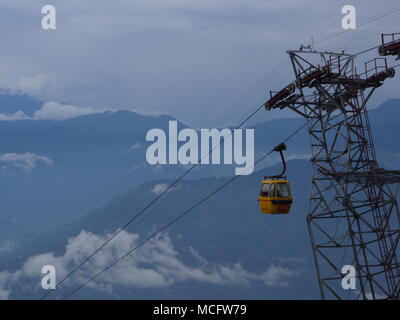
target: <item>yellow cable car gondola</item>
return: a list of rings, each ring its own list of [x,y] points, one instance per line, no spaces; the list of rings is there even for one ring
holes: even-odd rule
[[[289,214],[293,200],[292,197],[289,182],[284,175],[286,171],[286,163],[283,154],[283,150],[286,150],[286,144],[280,144],[273,150],[280,153],[281,158],[283,166],[283,169],[280,175],[268,177],[264,177],[261,188],[258,200],[261,212],[265,214]]]

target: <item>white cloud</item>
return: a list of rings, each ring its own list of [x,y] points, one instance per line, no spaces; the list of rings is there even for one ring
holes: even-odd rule
[[[202,257],[198,251],[194,248],[193,247],[189,247],[189,251],[194,258],[199,262],[204,265],[207,265],[208,263],[208,261]]]
[[[54,163],[51,159],[45,156],[41,156],[30,152],[23,153],[25,154],[10,153],[0,154],[0,163],[10,164],[22,170],[27,173],[31,172],[38,164],[42,163],[50,167]]]
[[[140,144],[142,143],[136,143],[132,145],[130,149],[130,151],[137,150],[135,149],[140,149],[142,145]]]
[[[32,118],[35,120],[64,120],[84,115],[92,114],[97,113],[101,113],[107,110],[102,109],[98,109],[86,107],[81,107],[61,104],[53,101],[45,103],[42,108],[34,113]]]
[[[156,184],[151,191],[152,192],[157,195],[158,195],[166,191],[168,187],[168,184],[162,183],[158,184]]]
[[[22,91],[30,95],[37,96],[42,94],[51,81],[51,76],[47,74],[37,74],[32,76],[24,76],[19,78],[15,80],[0,78],[0,86],[5,89],[7,89],[11,92],[14,93]]]
[[[8,114],[0,113],[0,121],[13,121],[26,120],[30,118],[22,111],[18,111],[12,114]]]
[[[30,120],[48,120],[59,121],[77,117],[85,115],[108,112],[113,113],[123,110],[129,111],[137,114],[149,116],[157,116],[162,113],[156,112],[146,112],[128,107],[124,108],[101,108],[83,107],[72,105],[63,104],[53,101],[49,101],[44,103],[40,110],[35,112],[32,117],[27,116],[24,112],[18,111],[12,114],[8,114],[0,113],[0,121],[7,121]],[[132,146],[130,150],[134,150],[141,147],[141,143],[137,143]]]
[[[262,274],[261,279],[266,285],[277,287],[285,287],[289,286],[289,282],[285,278],[290,277],[297,275],[299,273],[298,272],[286,267],[278,266],[274,265],[270,265],[270,267]]]
[[[297,276],[300,272],[280,266],[271,265],[263,272],[259,274],[251,272],[243,268],[241,264],[227,265],[217,264],[208,262],[195,251],[195,261],[201,260],[200,266],[190,265],[183,262],[168,235],[160,235],[110,269],[101,276],[89,284],[91,288],[100,291],[113,292],[116,286],[134,288],[164,288],[183,281],[195,281],[219,285],[249,285],[250,281],[256,281],[261,282],[268,286],[288,286],[287,278]],[[57,278],[61,279],[87,257],[97,247],[104,242],[105,238],[83,231],[77,237],[70,239],[66,247],[65,254],[61,256],[57,256],[53,253],[42,254],[29,258],[19,270],[12,272],[0,271],[0,295],[6,298],[13,293],[18,295],[19,289],[24,286],[24,281],[37,284],[36,290],[40,287],[41,267],[48,264],[55,266],[57,273]],[[124,231],[93,258],[90,268],[84,268],[68,280],[65,285],[70,287],[78,285],[99,272],[139,243],[139,236]]]
[[[145,116],[149,116],[156,117],[161,115],[165,115],[166,114],[156,110],[149,110],[127,107],[123,109],[125,109],[138,114],[141,115]]]

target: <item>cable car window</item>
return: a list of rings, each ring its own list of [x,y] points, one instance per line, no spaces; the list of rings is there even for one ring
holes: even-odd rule
[[[285,183],[279,183],[277,186],[277,197],[289,197],[289,192],[288,185]]]
[[[270,194],[269,195],[270,197],[274,197],[275,195],[275,184],[271,184]]]
[[[266,183],[268,184],[263,184],[262,187],[261,192],[261,196],[266,197],[268,197],[269,192],[270,184]]]

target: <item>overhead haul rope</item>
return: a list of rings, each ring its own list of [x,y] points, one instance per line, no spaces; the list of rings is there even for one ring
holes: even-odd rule
[[[196,203],[191,207],[185,211],[180,215],[169,222],[141,242],[136,246],[120,257],[96,274],[74,289],[61,299],[67,299],[79,290],[81,289],[101,275],[110,269],[142,246],[168,228],[180,220],[202,204],[214,195],[236,180],[240,176],[234,176],[219,187]],[[301,131],[308,123],[308,120],[306,122],[290,134],[282,143],[286,143]],[[275,150],[275,147],[266,154],[257,160],[252,167],[254,167],[259,163],[264,160],[272,154]],[[392,68],[396,68],[400,66],[399,64]]]
[[[63,279],[59,282],[58,286],[62,285],[62,284],[68,277],[74,273],[110,241],[121,232],[135,220],[140,216],[149,208],[169,191],[179,182],[190,172],[199,164],[195,164],[176,179],[174,183],[161,193],[139,212],[136,216],[131,219],[120,229],[109,238],[108,241],[86,259],[75,269]],[[278,76],[280,71],[285,67],[286,67],[287,63],[282,63],[271,73],[268,74],[272,78],[268,79],[268,75],[261,80],[260,80],[255,87],[251,89],[241,98],[237,104],[233,109],[237,109],[241,107],[249,97],[253,96],[261,90],[263,85],[272,81]],[[235,127],[235,129],[239,128],[247,122],[251,118],[262,108],[264,104],[263,104],[248,115],[240,124]],[[123,203],[113,210],[113,212],[120,209],[124,209],[126,206],[132,199],[126,199]],[[49,291],[40,299],[45,299],[50,293],[56,290],[56,289]],[[99,224],[103,219],[102,217],[96,221],[95,225]],[[135,199],[142,198],[145,191],[141,193],[142,197],[135,196]],[[163,173],[164,178],[169,172],[167,171]],[[83,241],[74,246],[75,247],[84,242]],[[207,157],[215,148],[206,155]],[[148,191],[152,188],[149,187],[147,191]]]
[[[65,281],[82,267],[88,261],[95,255],[119,234],[123,231],[149,208],[175,186],[188,174],[196,167],[197,167],[200,162],[195,164],[187,170],[153,200],[141,210],[132,218],[107,239],[106,239],[102,245],[98,247],[95,251],[86,258],[76,267],[63,278],[58,284],[57,288],[50,290],[40,298],[45,299],[50,293],[56,291]],[[264,105],[264,103],[260,106],[242,121],[235,129],[239,128],[255,115]],[[354,56],[358,55],[377,48],[378,47],[374,47],[353,55]],[[260,159],[254,164],[256,164],[271,154],[269,152],[267,155]],[[207,157],[214,149],[205,156]],[[235,176],[233,181],[239,176]],[[302,128],[306,125],[304,124],[301,128]],[[219,188],[217,192],[220,190]]]
[[[181,214],[166,224],[155,232],[119,258],[96,274],[74,289],[61,299],[67,299],[76,292],[82,288],[118,263],[138,249],[146,243],[171,226],[177,222],[214,195],[230,184],[240,176],[234,176],[224,183],[212,192],[203,198]],[[306,126],[308,122],[307,121],[290,134],[282,143],[286,143],[298,133]],[[266,154],[260,158],[254,163],[252,167],[254,167],[273,153],[275,148],[274,148]]]
[[[149,208],[182,180],[184,176],[185,176],[199,164],[195,164],[175,180],[176,181],[154,199],[134,217],[127,222],[123,227],[119,229],[109,238],[107,242],[90,255],[82,263],[63,279],[58,283],[58,287],[71,275],[77,271],[82,266],[88,261],[109,242],[140,216]],[[268,74],[272,77],[270,79],[265,77],[252,89],[250,89],[246,95],[240,99],[239,103],[233,109],[239,109],[247,99],[261,90],[263,85],[272,81],[277,77],[282,69],[287,66],[287,62],[286,64],[281,63],[273,72]],[[263,103],[262,105],[248,115],[235,129],[239,128],[242,126],[260,110],[264,105]],[[125,208],[126,206],[132,199],[127,199],[115,209],[113,211]],[[49,291],[40,299],[45,299],[51,292],[56,290],[56,289]],[[96,221],[96,225],[103,219],[101,218]],[[81,243],[83,243],[83,239],[82,241],[73,247],[77,247]],[[165,176],[170,172],[164,172],[163,176]],[[212,150],[205,156],[207,157],[212,151]],[[136,199],[140,198],[137,195],[135,198]],[[152,188],[149,187],[147,191],[148,191]],[[154,208],[150,213],[154,212]],[[145,193],[144,191],[142,195]]]
[[[367,20],[363,21],[362,22],[358,24],[358,28],[376,21],[382,18],[386,17],[395,13],[400,12],[400,8],[396,7],[384,13],[374,16]],[[314,41],[314,44],[317,44],[323,42],[350,31],[352,29],[348,29],[346,30],[342,30],[338,32],[334,33],[333,33],[322,38],[318,39]]]
[[[239,100],[236,106],[231,109],[237,110],[242,107],[246,101],[246,100],[251,98],[261,90],[264,85],[272,80],[265,77],[262,79]],[[359,24],[358,27],[360,27],[400,11],[400,9],[396,8],[385,14],[380,14],[375,16],[370,19]],[[128,202],[129,202],[133,199],[129,198],[118,206],[118,208],[115,208],[112,212],[125,208]],[[139,194],[135,194],[134,199],[142,198],[144,194],[149,191],[151,187],[149,186],[149,190],[145,190]],[[171,172],[165,171],[160,179],[162,179],[168,175]],[[102,221],[104,217],[100,217],[102,218],[96,220],[95,225],[98,225]],[[229,112],[220,120],[222,121],[226,120],[231,112]],[[328,38],[324,39],[318,40],[314,43],[318,43],[327,40]],[[340,32],[328,37],[332,38],[333,37],[344,32]],[[365,52],[375,49],[379,46],[366,50]],[[276,71],[282,71],[282,66]],[[213,124],[219,120],[215,120]],[[361,52],[355,55],[364,53]],[[284,65],[285,68],[288,65]],[[154,212],[154,208],[151,213]],[[139,197],[140,194],[142,197]],[[271,77],[274,78],[274,76]]]
[[[227,112],[225,116],[219,121],[223,121],[227,119],[229,114],[232,114],[232,111],[235,111],[243,106],[247,99],[249,99],[260,91],[264,85],[270,81],[267,76],[262,79],[251,89],[243,96],[239,100],[236,106],[232,108],[231,112]],[[392,10],[387,14],[382,15],[382,14],[374,16],[369,20],[361,23],[357,26],[359,27],[375,21],[379,19],[387,16],[394,13],[398,12],[400,9],[398,10]],[[130,198],[123,202],[116,208],[112,212],[118,211],[125,208],[128,202],[132,200],[131,196]],[[141,196],[150,190],[150,186],[145,190],[140,193],[135,193],[134,199],[142,198]],[[164,171],[161,177],[157,177],[161,180],[165,177],[172,172]],[[100,219],[97,219],[94,225],[98,225],[102,221],[104,217],[100,217]],[[218,120],[215,120],[211,126],[214,126]],[[315,43],[321,42],[325,40],[318,40]],[[282,66],[278,67],[282,70]],[[288,67],[285,64],[284,67]]]
[[[257,88],[251,89],[247,94],[241,102],[240,100],[238,104],[235,108],[235,109],[240,107],[244,103],[246,99],[257,93],[261,88],[265,80],[263,79],[264,80],[260,81],[261,85],[256,85],[259,87]],[[393,10],[388,13],[383,15],[379,15],[372,19],[364,22],[358,25],[361,26],[367,24],[394,13],[400,11],[400,9],[395,9],[397,10]],[[245,118],[247,119],[238,126],[240,126],[249,120],[254,114],[258,112],[258,110],[262,107],[258,108],[255,112],[251,113],[249,117]],[[177,185],[175,184],[180,181],[183,177],[193,169],[193,167],[187,171],[180,177],[178,179],[173,185]],[[361,54],[377,48],[380,46],[375,46],[377,47],[374,47],[358,53],[354,55],[353,56]],[[157,197],[154,201],[155,202],[171,189],[172,188],[168,188],[168,189]],[[314,43],[318,43],[327,40],[327,37],[326,39],[318,40]],[[120,205],[121,209],[125,207],[126,203]],[[163,176],[165,176],[170,172],[164,172]],[[133,199],[127,199],[127,201],[125,202],[128,202]],[[226,120],[226,115],[225,117],[223,120]],[[97,225],[99,221],[97,221],[96,224]],[[336,35],[331,36],[332,37]],[[83,264],[85,263],[84,261]]]
[[[121,209],[125,208],[127,203],[131,202],[132,198],[131,197],[125,201],[116,208],[115,209],[111,211],[111,214]],[[136,193],[134,197],[135,201],[136,200],[138,199],[140,194],[144,194],[150,190],[152,186],[150,186],[145,190],[138,194]],[[165,202],[161,205],[155,208],[153,208],[149,214],[149,216],[160,207],[172,200],[167,198]],[[159,177],[159,180],[161,180],[170,172],[164,172],[162,177]],[[361,52],[356,55],[358,55],[376,48],[378,47],[374,47],[374,48]],[[144,223],[144,221],[140,221],[136,226],[137,226]],[[392,67],[392,68],[396,68],[400,66],[400,64],[398,65]],[[258,84],[258,86],[257,91],[261,90],[260,89]],[[250,90],[247,96],[252,92]],[[99,221],[98,221],[94,224],[97,225]],[[104,216],[100,217],[104,219]],[[78,243],[74,248],[77,247]],[[362,73],[363,74],[358,74],[360,75],[364,74]]]
[[[386,20],[378,25],[372,25],[366,28],[365,29],[359,26],[349,34],[349,37],[334,42],[329,44],[330,50],[339,50],[345,48],[347,52],[349,48],[354,47],[354,41],[359,42],[359,44],[363,44],[365,46],[370,46],[366,43],[365,39],[369,34],[377,30],[381,33],[384,29],[395,26],[398,22],[400,11],[395,11],[396,16],[392,16],[390,20]],[[368,40],[369,43],[372,40]],[[340,47],[337,46],[340,44]]]
[[[228,112],[222,117],[213,122],[209,127],[217,127],[217,120],[222,126],[231,115],[236,114],[245,105],[246,101],[250,100],[260,92],[265,86],[267,84],[276,79],[289,65],[289,63],[286,58],[281,61],[275,69],[267,75],[262,78],[245,94],[241,97],[236,105]]]
[[[200,161],[193,165],[187,170],[182,174],[171,184],[163,191],[151,201],[133,217],[108,238],[94,251],[86,258],[76,267],[63,278],[58,284],[56,289],[49,290],[48,292],[41,297],[41,299],[45,299],[50,293],[56,291],[64,282],[84,265],[88,261],[110,242],[112,240],[138,218],[148,209],[174,187],[187,175],[202,162]],[[262,108],[264,107],[264,103],[244,119],[235,129],[238,129],[257,113]],[[204,158],[209,156],[209,154],[217,147],[216,145]],[[222,142],[221,140],[220,144],[221,146]]]
[[[274,80],[280,73],[290,63],[283,63],[286,61],[282,61],[273,71],[269,73],[265,76],[259,81],[245,94],[239,99],[237,104],[232,107],[226,114],[223,118],[213,121],[210,126],[211,127],[217,126],[217,122],[221,123],[228,118],[228,115],[232,113],[232,111],[236,111],[242,107],[248,99],[252,98],[255,95],[267,84]],[[127,198],[109,213],[110,214],[117,212],[126,208],[129,203],[133,200],[138,200],[142,198],[145,194],[151,190],[152,186],[151,185],[140,193],[136,193],[134,197]],[[103,226],[105,216],[100,216],[91,226]],[[176,171],[176,167],[169,171],[165,171],[164,171],[161,177],[158,177],[158,181],[162,181],[168,174],[172,173],[170,171]],[[87,239],[83,239],[76,244],[71,248],[76,248]],[[251,118],[257,111],[243,121],[239,126],[240,126],[247,122],[248,118]],[[149,214],[153,213],[157,208],[153,208]],[[165,203],[171,199],[166,199]]]

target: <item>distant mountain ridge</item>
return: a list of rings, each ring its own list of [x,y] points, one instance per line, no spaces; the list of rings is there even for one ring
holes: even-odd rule
[[[0,173],[0,186],[5,192],[0,217],[4,222],[0,227],[0,238],[6,239],[11,233],[46,227],[76,217],[96,206],[109,200],[135,185],[152,180],[171,170],[170,166],[149,166],[144,158],[147,144],[144,137],[149,129],[158,128],[168,131],[168,121],[176,119],[168,115],[148,116],[122,110],[120,111],[91,114],[58,121],[36,120],[0,121],[0,155],[9,155],[0,164],[4,168]],[[383,165],[395,168],[400,152],[400,147],[397,141],[397,133],[400,126],[400,99],[393,99],[387,101],[378,108],[370,111],[371,124],[379,157]],[[255,125],[255,154],[256,158],[277,144],[294,129],[302,125],[305,120],[298,118],[282,118]],[[30,115],[41,107],[42,102],[22,94],[7,94],[3,92],[0,96],[0,113],[22,111]],[[309,159],[310,153],[305,129],[291,140],[286,154],[288,159]],[[191,177],[219,176],[232,175],[234,169],[230,166],[208,166],[206,170],[203,165],[191,173]],[[273,155],[264,161],[262,166],[271,166],[279,161],[278,155]],[[185,171],[183,166],[175,166],[172,176],[176,176]],[[20,168],[26,168],[31,170],[28,174]],[[10,159],[19,157],[19,161],[11,162]],[[186,127],[183,123],[179,123],[180,128]]]
[[[2,205],[0,209],[0,244],[6,240],[4,250],[0,250],[0,271],[16,268],[30,256],[51,251],[61,255],[68,240],[84,230],[103,235],[107,232],[112,232],[155,197],[157,192],[169,184],[187,168],[180,166],[149,166],[145,160],[146,141],[145,136],[149,129],[158,128],[168,131],[168,121],[176,119],[168,115],[148,116],[122,110],[120,111],[91,114],[58,121],[46,120],[34,120],[0,121],[0,186],[2,190]],[[238,297],[286,297],[305,298],[317,296],[317,291],[305,292],[314,278],[305,221],[311,166],[308,160],[288,160],[288,175],[291,180],[295,199],[293,214],[287,217],[270,217],[259,214],[257,206],[257,195],[261,177],[268,172],[276,172],[280,168],[271,166],[279,160],[269,158],[251,175],[242,177],[194,212],[190,219],[185,219],[170,230],[179,250],[187,250],[179,240],[183,236],[186,244],[200,251],[202,256],[212,261],[245,262],[248,268],[256,269],[261,265],[266,265],[283,253],[290,258],[306,257],[305,276],[298,280],[294,280],[293,293],[283,290],[263,292],[264,286],[256,287],[253,293],[242,288]],[[178,186],[169,192],[174,201],[163,203],[153,216],[141,221],[147,230],[160,225],[224,182],[234,171],[223,166],[199,166]],[[391,99],[369,113],[376,148],[381,165],[396,168],[400,151],[397,135],[400,124],[400,99]],[[272,148],[291,132],[303,124],[305,120],[298,118],[283,118],[255,125],[256,145],[256,158]],[[310,158],[307,133],[303,130],[291,140],[286,154],[288,159],[306,159]],[[20,102],[28,98],[26,113],[41,107],[29,98],[17,95],[3,99],[17,99],[0,111],[16,112]],[[197,296],[186,285],[174,287],[173,297],[204,297],[209,290],[209,286],[201,287]],[[162,298],[168,297],[158,291],[152,292]],[[138,297],[145,297],[148,293],[140,290]],[[234,297],[234,293],[226,293],[225,298]],[[136,293],[130,291],[126,295],[134,297]],[[186,127],[183,123],[179,123],[180,128]],[[104,222],[99,225],[95,224],[99,220]],[[134,228],[129,232],[139,232]]]
[[[5,114],[13,114],[19,111],[23,112],[26,116],[31,116],[43,106],[43,102],[28,95],[22,92],[11,93],[4,90],[0,90],[0,113]]]

